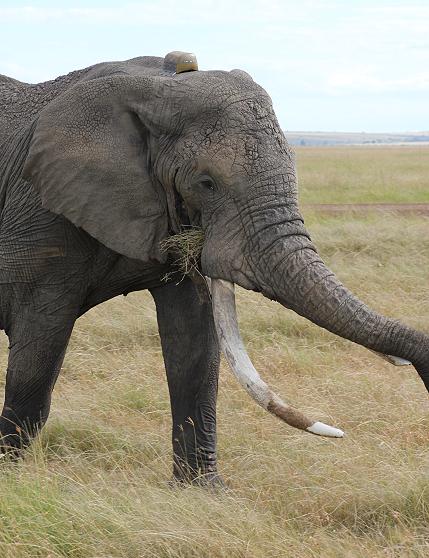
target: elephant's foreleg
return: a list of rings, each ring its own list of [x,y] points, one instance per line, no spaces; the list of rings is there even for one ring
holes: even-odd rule
[[[10,348],[6,380],[4,405],[0,419],[0,452],[10,452],[18,455],[21,449],[29,444],[32,438],[46,421],[49,413],[52,391],[60,370],[69,338],[73,327],[74,319],[70,316],[55,316],[62,311],[48,313],[27,311],[20,315],[16,315],[13,322],[8,329]]]
[[[186,481],[198,481],[211,484],[221,482],[217,473],[216,450],[216,406],[219,365],[219,347],[213,321],[211,303],[208,297],[199,296],[195,284],[186,277],[178,284],[170,284],[156,288],[151,291],[156,303],[159,329],[170,394],[173,424],[173,447],[174,459],[173,474],[176,479]]]

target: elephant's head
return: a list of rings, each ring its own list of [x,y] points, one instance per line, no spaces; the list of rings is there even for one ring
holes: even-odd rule
[[[201,226],[205,234],[201,260],[202,273],[213,279],[212,286],[218,331],[228,358],[243,384],[264,407],[293,425],[315,433],[339,436],[341,432],[309,420],[283,403],[262,382],[243,351],[235,321],[230,282],[260,292],[332,332],[384,354],[407,359],[414,365],[429,388],[429,337],[375,313],[348,291],[322,262],[306,230],[297,205],[297,184],[293,154],[276,119],[269,96],[246,72],[197,71],[173,74],[167,69],[161,73],[136,60],[94,71],[44,109],[39,117],[24,172],[40,193],[43,204],[52,211],[62,214],[109,247],[127,256],[147,261],[166,258],[158,246],[161,240],[179,231],[182,225]]]

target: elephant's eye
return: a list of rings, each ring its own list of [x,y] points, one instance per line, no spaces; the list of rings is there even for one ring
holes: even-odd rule
[[[214,180],[209,177],[205,177],[199,181],[199,185],[208,190],[213,191],[215,190],[216,185],[214,181]]]

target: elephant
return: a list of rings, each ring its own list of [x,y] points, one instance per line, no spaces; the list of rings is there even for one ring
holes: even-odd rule
[[[220,355],[222,350],[241,384],[261,406],[290,425],[317,435],[342,437],[343,431],[309,418],[285,402],[269,388],[252,365],[240,337],[235,311],[234,284],[259,293],[334,333],[376,352],[396,364],[412,364],[429,390],[429,336],[374,311],[352,294],[323,263],[308,233],[298,206],[294,155],[277,120],[269,95],[244,71],[200,71],[193,54],[176,51],[161,57],[138,57],[125,61],[101,63],[40,84],[28,84],[0,75],[0,328],[6,332],[10,342],[4,404],[0,420],[2,453],[19,456],[48,419],[51,396],[76,319],[91,308],[115,296],[147,289],[154,298],[170,397],[172,418],[173,479],[181,483],[222,484],[216,456],[216,404]],[[164,241],[198,229],[204,235],[194,272],[184,275],[178,269],[174,252],[161,249]]]

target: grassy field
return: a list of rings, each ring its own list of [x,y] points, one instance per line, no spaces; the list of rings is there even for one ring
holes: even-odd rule
[[[170,413],[153,303],[147,293],[136,293],[110,301],[78,320],[53,400],[53,410],[45,431],[18,466],[5,463],[0,473],[0,558],[57,558],[228,557],[345,558],[428,557],[429,549],[429,398],[412,368],[394,368],[366,350],[334,336],[260,296],[240,290],[238,295],[241,330],[255,365],[280,394],[310,414],[344,429],[348,435],[342,440],[321,439],[292,430],[255,406],[222,364],[219,403],[219,467],[231,489],[228,493],[212,494],[198,488],[172,489],[167,486],[170,475]],[[379,310],[429,332],[429,219],[409,216],[323,217],[308,213],[305,220],[325,260],[358,295]],[[419,149],[346,149],[336,150],[305,149],[298,152],[303,201],[399,201],[423,200],[429,191],[428,165]],[[7,340],[1,336],[0,361],[6,364]],[[345,167],[338,168],[334,162],[342,160]],[[380,180],[383,171],[389,180]]]
[[[429,147],[362,147],[296,148],[300,183],[300,198],[303,203],[334,203],[409,202],[429,202]]]

